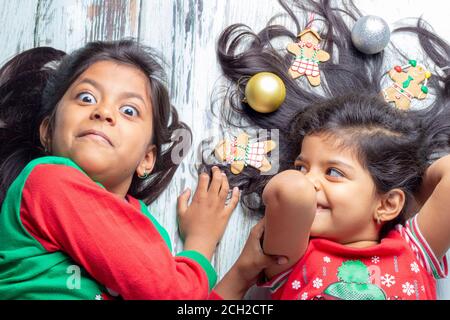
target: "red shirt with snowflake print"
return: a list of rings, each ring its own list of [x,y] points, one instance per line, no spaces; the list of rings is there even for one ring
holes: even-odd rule
[[[419,230],[415,216],[403,226],[399,225],[393,230],[377,245],[366,248],[354,248],[342,245],[338,243],[319,238],[311,239],[306,252],[296,265],[284,272],[274,277],[268,282],[259,286],[270,288],[273,299],[292,300],[328,299],[361,300],[413,300],[436,299],[436,279],[445,277],[448,272],[447,261],[445,257],[440,261],[435,257]]]

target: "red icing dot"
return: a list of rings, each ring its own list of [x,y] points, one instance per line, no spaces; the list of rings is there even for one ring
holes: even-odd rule
[[[402,68],[400,66],[396,66],[394,67],[395,71],[400,72],[398,73],[402,72]]]

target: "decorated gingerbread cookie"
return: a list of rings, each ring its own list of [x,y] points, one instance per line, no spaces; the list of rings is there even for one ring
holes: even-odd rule
[[[249,137],[246,133],[242,133],[232,139],[226,139],[219,142],[215,149],[215,157],[220,161],[225,162],[231,165],[231,172],[234,174],[238,174],[248,165],[256,168],[265,173],[271,169],[271,165],[265,155],[269,152],[274,149],[276,145],[274,141],[270,140],[252,143],[249,142]]]
[[[382,91],[387,102],[394,102],[396,107],[403,110],[409,109],[412,99],[415,98],[421,100],[426,98],[428,92],[427,81],[430,77],[431,73],[425,69],[422,65],[418,65],[415,60],[409,60],[409,64],[404,66],[396,66],[389,71],[389,76],[395,82],[390,86]]]
[[[320,48],[320,44],[321,38],[317,32],[312,29],[306,29],[298,35],[299,41],[295,43],[290,43],[287,48],[288,51],[295,55],[295,59],[289,70],[290,75],[295,79],[301,76],[305,75],[312,86],[316,86],[320,85],[320,76],[319,63],[324,62],[330,59],[330,55],[325,51]]]

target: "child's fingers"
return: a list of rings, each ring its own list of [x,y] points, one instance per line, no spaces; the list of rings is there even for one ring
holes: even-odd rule
[[[226,173],[222,173],[222,183],[221,188],[219,193],[219,197],[221,201],[225,201],[228,195],[229,189],[229,185],[228,180],[225,174]]]
[[[204,195],[206,195],[208,191],[208,187],[209,181],[210,179],[208,174],[206,173],[201,173],[199,176],[198,184],[196,189],[195,196],[196,197]]]
[[[258,223],[253,226],[251,230],[251,234],[255,239],[259,240],[262,238],[264,231],[265,221],[264,217],[258,221]]]
[[[232,196],[229,202],[226,206],[226,210],[230,213],[235,209],[238,203],[239,199],[240,192],[238,187],[234,187],[232,192]]]
[[[212,178],[211,183],[209,187],[208,194],[210,194],[214,196],[216,196],[218,195],[222,184],[223,176],[221,170],[217,167],[214,166],[212,169]]]
[[[253,226],[250,233],[254,240],[252,242],[254,246],[254,250],[260,252],[259,258],[261,259],[260,264],[265,268],[286,264],[288,261],[287,257],[283,256],[273,255],[267,255],[263,253],[262,245],[261,241],[264,233],[265,221],[264,216],[258,223]]]
[[[177,202],[177,208],[178,214],[182,214],[181,215],[185,213],[188,207],[188,202],[191,194],[191,190],[188,188],[178,197]]]

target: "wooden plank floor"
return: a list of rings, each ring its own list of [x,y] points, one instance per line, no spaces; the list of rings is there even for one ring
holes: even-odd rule
[[[187,186],[195,191],[196,181],[195,165],[199,162],[198,146],[203,139],[217,135],[218,119],[211,117],[209,110],[215,90],[224,84],[216,61],[215,48],[218,35],[228,25],[238,22],[245,23],[256,31],[265,26],[271,17],[278,15],[276,22],[296,30],[276,0],[88,0],[20,0],[16,1],[0,1],[0,18],[2,22],[0,60],[1,64],[17,52],[36,46],[51,46],[69,52],[92,40],[115,40],[127,37],[134,37],[158,50],[165,59],[172,101],[179,111],[181,119],[191,127],[194,133],[193,148],[177,172],[170,186],[150,208],[153,213],[167,229],[174,244],[174,251],[179,252],[182,247],[176,229],[176,198]],[[357,4],[364,13],[382,16],[392,26],[394,22],[403,17],[415,17],[423,15],[444,38],[450,40],[450,31],[447,21],[449,3],[438,0],[430,0],[425,3],[418,0],[356,0]],[[213,261],[220,279],[236,259],[255,220],[244,213],[238,207],[232,218]],[[440,297],[450,299],[450,281],[441,282]],[[408,42],[399,38],[400,47],[406,48]]]

